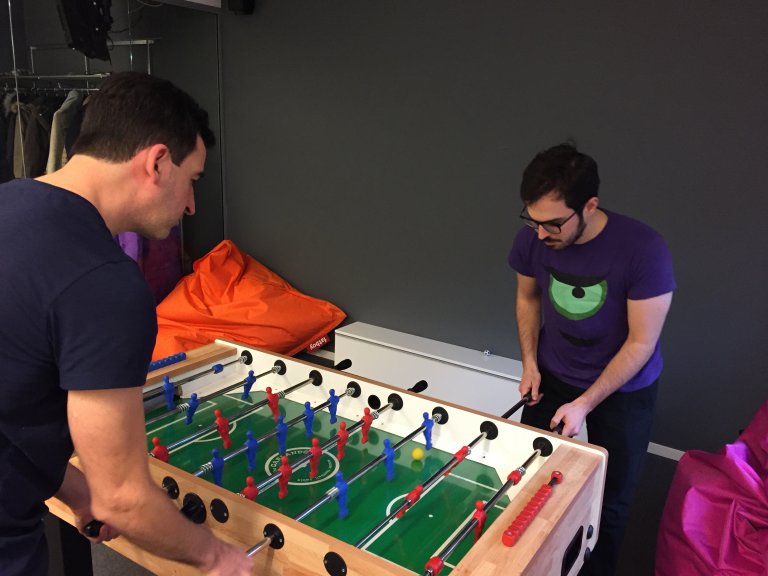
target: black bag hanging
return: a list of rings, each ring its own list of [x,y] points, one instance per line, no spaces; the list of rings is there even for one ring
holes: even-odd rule
[[[95,58],[107,61],[111,60],[107,45],[108,34],[113,22],[110,12],[111,8],[111,0],[56,0],[60,19],[66,36],[67,45],[81,52],[88,58]]]

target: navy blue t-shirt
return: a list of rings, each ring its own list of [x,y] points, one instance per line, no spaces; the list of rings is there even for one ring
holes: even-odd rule
[[[143,386],[156,336],[156,319],[153,298],[137,265],[119,249],[99,212],[89,201],[67,190],[32,180],[16,180],[0,186],[0,398],[0,575],[46,574],[45,544],[41,519],[47,511],[43,502],[58,490],[73,449],[66,416],[67,390],[117,388]]]

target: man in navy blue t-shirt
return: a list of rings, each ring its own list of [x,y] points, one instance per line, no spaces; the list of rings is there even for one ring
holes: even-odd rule
[[[522,396],[530,391],[533,401],[525,407],[521,422],[549,430],[563,424],[563,435],[577,435],[586,420],[589,441],[606,448],[609,454],[598,542],[586,542],[594,550],[579,575],[613,575],[630,505],[650,438],[658,380],[662,367],[659,339],[675,287],[670,253],[662,237],[646,224],[598,207],[599,177],[595,161],[569,144],[558,145],[537,155],[524,171],[520,193],[525,206],[520,216],[527,225],[517,234],[508,262],[518,275],[516,310],[523,368],[519,390]]]
[[[4,576],[46,576],[47,554],[42,519],[46,512],[44,501],[55,495],[72,509],[79,530],[96,518],[104,523],[95,543],[122,535],[154,554],[193,565],[206,574],[251,575],[252,560],[235,547],[216,538],[209,530],[185,519],[149,475],[141,393],[156,336],[156,321],[153,298],[136,264],[123,253],[112,237],[123,231],[135,231],[149,238],[165,238],[183,215],[194,213],[194,182],[202,175],[207,147],[215,143],[205,112],[186,94],[165,80],[138,73],[113,74],[90,99],[71,159],[61,170],[34,180],[16,180],[0,186],[0,410],[0,573]],[[84,472],[68,464],[74,448]]]

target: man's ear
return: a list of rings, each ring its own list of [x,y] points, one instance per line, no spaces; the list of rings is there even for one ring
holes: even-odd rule
[[[158,183],[161,177],[166,175],[172,161],[169,148],[164,144],[155,144],[144,150],[145,156],[143,164],[144,170],[153,182]]]
[[[598,207],[599,203],[599,199],[597,196],[593,196],[585,203],[584,207],[584,211],[586,214],[590,214],[596,211]]]

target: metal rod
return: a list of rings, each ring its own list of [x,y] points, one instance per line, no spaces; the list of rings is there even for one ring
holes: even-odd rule
[[[189,408],[189,403],[184,403],[177,406],[172,410],[158,416],[150,419],[145,422],[145,426],[148,426],[169,416],[182,412],[186,412]],[[244,379],[214,393],[198,398],[198,402],[202,403],[211,399],[222,395],[243,385],[247,382],[247,378]],[[279,366],[275,366],[270,370],[265,372],[254,377],[254,383],[260,378],[276,372],[279,370]]]
[[[8,0],[9,22],[12,52],[12,58],[14,73],[17,107],[20,107],[18,84],[18,76],[15,76],[17,68],[13,22],[12,7],[11,0]],[[23,176],[26,177],[26,167],[24,149],[22,145],[21,150],[22,170]],[[16,122],[19,131],[20,141],[23,142],[24,140],[22,128],[22,121]]]
[[[122,46],[137,45],[154,44],[157,38],[148,38],[144,39],[120,40],[110,41],[111,46]],[[71,49],[70,45],[59,43],[51,43],[49,44],[38,44],[29,46],[29,51],[48,50],[54,50]]]
[[[189,404],[185,402],[176,406],[173,410],[168,411],[145,421],[145,426],[151,425],[170,416],[176,415],[181,412],[186,412],[189,408]],[[213,394],[210,394],[201,398],[198,398],[198,402],[202,403],[210,399],[224,394],[245,384],[246,380],[245,378]],[[155,394],[152,396],[147,398],[147,400],[160,396],[162,394]]]
[[[385,526],[391,521],[396,518],[399,513],[413,505],[406,498],[403,503],[395,509],[388,515],[367,534],[354,545],[358,548],[362,548],[368,542]],[[455,467],[461,461],[454,455],[455,456],[428,478],[428,480],[422,484],[423,492],[427,491],[431,485],[438,481],[441,476]],[[480,441],[486,437],[486,432],[482,432],[479,436],[474,439],[468,446],[471,453],[471,448]]]
[[[199,431],[168,446],[169,450],[173,449],[216,429],[216,425],[214,424]],[[237,413],[230,421],[230,423],[237,421],[246,415],[268,404],[267,400],[265,399]],[[227,454],[223,459],[226,462],[247,451],[247,447],[243,446]],[[294,390],[314,381],[310,378],[279,393],[280,396],[283,397]],[[200,467],[193,475],[199,477],[212,470],[210,462]],[[276,435],[277,431],[273,430],[257,439],[258,444],[259,443]],[[306,417],[302,415],[285,423],[290,426]]]
[[[246,555],[250,557],[256,554],[266,547],[270,545],[272,541],[272,537],[265,537],[265,538],[246,551]]]
[[[452,540],[436,555],[445,561],[461,543],[472,531],[477,523],[477,519],[473,517],[468,521],[465,524]],[[485,513],[492,508],[511,487],[519,482],[519,477],[517,478],[509,478],[503,485],[484,506]],[[525,462],[522,466],[516,469],[524,475],[527,468],[533,461],[537,457],[542,453],[537,449]],[[428,569],[425,574],[432,573]]]
[[[21,74],[11,73],[9,74],[1,74],[0,78],[5,79],[30,80],[78,80],[85,81],[93,79],[101,79],[108,78],[112,73],[74,74],[48,75],[26,74]]]
[[[521,399],[521,400],[503,414],[500,418],[506,419],[516,412],[520,408],[526,404],[531,401],[531,395],[528,391]]]
[[[294,518],[296,521],[301,521],[321,507],[321,506],[335,498],[338,492],[337,488],[331,488],[324,496]],[[382,453],[373,460],[364,466],[352,475],[346,480],[347,485],[350,485],[372,469],[378,464],[385,459],[385,455]],[[393,446],[393,450],[396,451],[403,445],[414,438],[426,428],[422,425]]]
[[[282,473],[277,471],[256,485],[260,493],[264,490],[274,485],[279,479]],[[291,464],[291,469],[296,469],[304,465],[311,459],[312,455],[307,453]],[[339,435],[335,435],[320,446],[321,450],[324,452],[329,448],[334,445]],[[354,432],[363,425],[363,421],[361,420],[347,430],[350,434]],[[383,412],[392,407],[391,402],[380,409],[379,413]],[[293,420],[300,421],[305,419],[306,415],[302,415]],[[313,409],[313,412],[319,411],[323,405],[319,405]],[[292,425],[296,422],[291,421],[288,425]],[[351,393],[352,389],[346,389]]]
[[[308,380],[292,386],[284,390],[277,393],[280,398],[283,398],[298,388],[312,381],[311,377]],[[226,456],[224,458],[225,463],[226,462],[247,451],[247,447],[244,446],[231,452]],[[274,429],[257,439],[257,444],[276,435],[277,431]],[[301,416],[285,423],[288,426],[303,419]],[[259,408],[268,402],[265,400],[259,402]],[[253,411],[254,408],[250,408],[246,410]]]
[[[243,363],[245,359],[242,355],[235,360],[222,364],[215,364],[210,368],[179,380],[173,383],[175,388],[187,383],[203,377],[211,373],[216,373],[216,366],[226,367],[236,363]],[[163,392],[162,388],[157,388],[144,393],[144,400],[147,401],[163,395]]]

